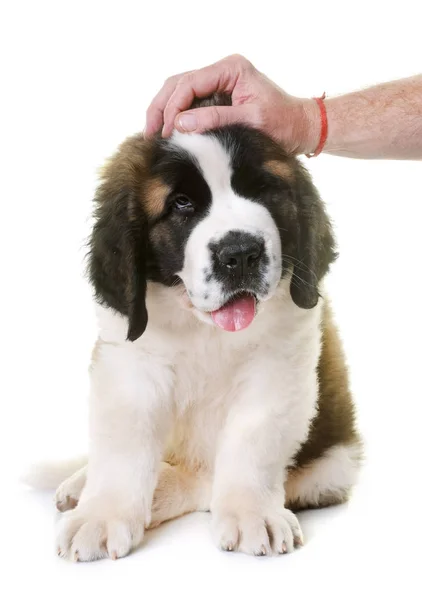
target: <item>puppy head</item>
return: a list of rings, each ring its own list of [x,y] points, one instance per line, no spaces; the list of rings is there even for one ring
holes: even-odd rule
[[[231,126],[200,135],[175,133],[170,140],[157,139],[146,141],[140,135],[128,139],[104,169],[102,182],[97,191],[95,221],[90,243],[89,272],[98,300],[129,317],[128,340],[136,340],[148,325],[145,298],[148,280],[167,286],[184,285],[195,314],[201,319],[231,331],[245,328],[254,319],[256,304],[271,298],[282,277],[291,277],[290,290],[293,301],[303,309],[315,307],[319,297],[318,284],[334,258],[331,228],[321,202],[306,172],[296,159],[286,156],[282,149],[265,135],[243,126]]]

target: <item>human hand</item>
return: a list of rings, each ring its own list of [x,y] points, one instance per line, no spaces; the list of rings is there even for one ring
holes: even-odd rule
[[[318,144],[320,132],[319,109],[314,100],[294,97],[286,93],[260,72],[245,57],[234,55],[204,68],[170,77],[156,96],[148,109],[145,135],[150,136],[162,129],[162,137],[169,137],[174,127],[181,132],[201,132],[210,129],[236,123],[242,123],[261,130],[283,145],[287,152],[296,154],[313,152]],[[213,106],[193,109],[189,110],[195,98],[204,98],[216,92],[222,92],[231,95],[232,106]]]

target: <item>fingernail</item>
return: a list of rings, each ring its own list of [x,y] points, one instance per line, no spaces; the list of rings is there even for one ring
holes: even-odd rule
[[[187,132],[191,132],[195,130],[196,130],[197,126],[198,125],[196,116],[192,114],[186,113],[187,114],[183,114],[178,117],[178,124],[181,129]]]

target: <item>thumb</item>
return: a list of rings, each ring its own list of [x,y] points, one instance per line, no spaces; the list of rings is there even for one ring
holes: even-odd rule
[[[240,106],[214,106],[195,109],[180,113],[175,120],[175,126],[178,131],[183,132],[195,132],[200,133],[207,130],[241,122],[245,124],[255,125],[254,111],[250,105],[242,105]]]

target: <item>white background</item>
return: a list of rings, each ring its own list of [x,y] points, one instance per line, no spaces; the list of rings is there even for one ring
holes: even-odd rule
[[[345,598],[390,593],[409,598],[421,597],[420,569],[421,379],[421,269],[422,163],[359,161],[325,156],[306,162],[335,222],[341,255],[328,282],[348,355],[361,426],[367,442],[367,466],[350,505],[302,515],[306,544],[303,549],[287,557],[261,559],[222,553],[213,547],[208,530],[209,515],[190,515],[147,535],[146,543],[138,552],[116,563],[72,564],[55,557],[53,539],[54,510],[51,493],[31,492],[16,483],[22,469],[34,460],[78,454],[86,445],[87,368],[95,330],[89,289],[83,278],[83,255],[97,168],[126,136],[143,128],[145,109],[167,75],[203,66],[233,52],[242,53],[290,93],[305,96],[340,93],[421,71],[420,1],[360,2],[183,2],[3,1],[0,16],[1,104],[1,189],[0,210],[1,301],[0,456],[2,473],[0,547],[0,597],[23,598],[35,594],[45,598],[123,598],[130,594],[140,598],[261,598]]]

